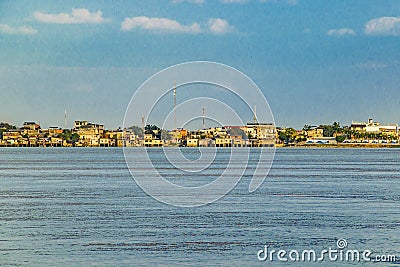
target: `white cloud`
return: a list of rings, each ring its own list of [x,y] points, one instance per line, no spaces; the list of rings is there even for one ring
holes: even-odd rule
[[[400,36],[400,17],[379,17],[381,18],[376,18],[371,20],[366,23],[365,28],[365,33],[369,35],[385,35]]]
[[[357,67],[363,69],[375,69],[373,70],[381,69],[389,67],[388,64],[380,62],[370,61],[366,61],[368,62],[359,63],[355,65]]]
[[[195,22],[189,25],[184,25],[175,20],[173,20],[166,18],[151,18],[144,16],[139,17],[125,18],[121,25],[121,31],[130,31],[134,29],[141,29],[161,33],[182,33],[197,34],[202,32],[215,34],[220,35],[235,31],[234,27],[227,22],[229,21],[219,18],[209,18],[206,24]]]
[[[6,34],[17,35],[32,35],[37,33],[38,31],[35,29],[29,26],[26,26],[12,27],[8,25],[4,24],[0,24],[0,33]]]
[[[188,33],[192,33],[193,34],[201,32],[200,24],[194,23],[190,25],[183,25],[176,21],[166,18],[151,18],[144,16],[139,17],[125,18],[121,25],[121,29],[124,31],[129,31],[136,28],[143,29],[150,31],[163,32]]]
[[[339,29],[331,29],[327,31],[327,35],[334,36],[338,36],[351,35],[355,35],[355,33],[353,29],[347,28],[341,28]]]
[[[107,21],[107,20],[103,18],[101,11],[91,13],[88,9],[78,8],[80,9],[73,9],[71,14],[67,13],[49,14],[51,13],[34,12],[34,18],[40,22],[46,23],[69,24],[84,24],[88,23],[93,24],[103,23]]]
[[[214,34],[223,34],[234,31],[235,30],[233,26],[229,25],[229,24],[226,20],[218,18],[210,18],[208,21],[209,30]]]

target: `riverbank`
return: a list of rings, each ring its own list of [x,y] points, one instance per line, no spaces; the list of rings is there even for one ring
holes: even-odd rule
[[[305,144],[289,145],[277,144],[276,147],[285,148],[400,148],[400,144],[375,144],[367,143],[369,144],[363,143],[350,143],[344,144],[340,143],[342,144]]]

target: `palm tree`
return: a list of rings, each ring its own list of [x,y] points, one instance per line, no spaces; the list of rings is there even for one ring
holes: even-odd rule
[[[339,133],[341,129],[340,127],[340,123],[339,122],[335,122],[332,124],[332,128],[334,132],[334,134],[335,134]]]

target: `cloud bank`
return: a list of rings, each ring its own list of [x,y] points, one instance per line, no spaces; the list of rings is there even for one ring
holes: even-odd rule
[[[145,30],[150,32],[161,33],[178,33],[189,34],[210,33],[214,34],[219,35],[225,34],[234,31],[234,27],[229,24],[226,20],[219,18],[209,18],[207,24],[201,26],[199,22],[195,22],[189,25],[184,25],[179,22],[178,21],[166,18],[152,18],[144,16],[138,16],[140,17],[125,18],[121,25],[121,31],[130,31],[136,29],[140,29]]]
[[[369,21],[365,24],[365,34],[370,35],[375,35],[396,36],[400,36],[400,17],[379,17],[381,18],[376,18]]]
[[[353,29],[347,28],[341,28],[339,29],[331,29],[327,31],[327,35],[332,36],[340,36],[351,35],[355,35],[355,31]]]
[[[176,21],[177,20],[173,20],[166,18],[151,18],[144,16],[138,16],[140,17],[125,18],[121,25],[121,30],[125,31],[129,31],[137,28],[146,30],[151,31],[164,32],[187,33],[193,33],[193,34],[201,32],[200,26],[197,22],[190,25],[183,25]]]
[[[14,27],[4,24],[0,24],[0,33],[4,34],[17,35],[30,35],[37,34],[38,32],[37,30],[29,26],[24,26]]]
[[[208,21],[208,26],[211,33],[216,34],[223,34],[234,31],[234,27],[230,25],[229,24],[226,20],[218,18],[210,18]]]

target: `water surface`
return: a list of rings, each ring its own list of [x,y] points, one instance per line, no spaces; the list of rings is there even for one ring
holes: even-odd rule
[[[278,262],[258,262],[256,253],[267,244],[274,249],[313,249],[318,250],[335,247],[337,238],[345,238],[352,249],[368,249],[378,253],[400,254],[400,150],[394,149],[277,149],[274,164],[268,177],[260,189],[253,193],[247,193],[252,171],[248,171],[236,188],[218,202],[198,208],[176,208],[158,202],[145,194],[132,179],[125,162],[122,149],[114,148],[0,148],[0,266],[231,266],[287,266]],[[207,175],[189,176],[196,182],[201,183],[225,167],[230,154],[226,151],[218,155],[219,159]],[[163,173],[172,179],[179,171],[166,167]],[[344,263],[326,262],[325,266],[343,266]],[[375,263],[370,266],[395,266],[388,263],[382,264]],[[291,263],[296,266],[309,266],[311,263]],[[361,263],[345,263],[354,266]],[[188,149],[188,153],[198,153]]]

